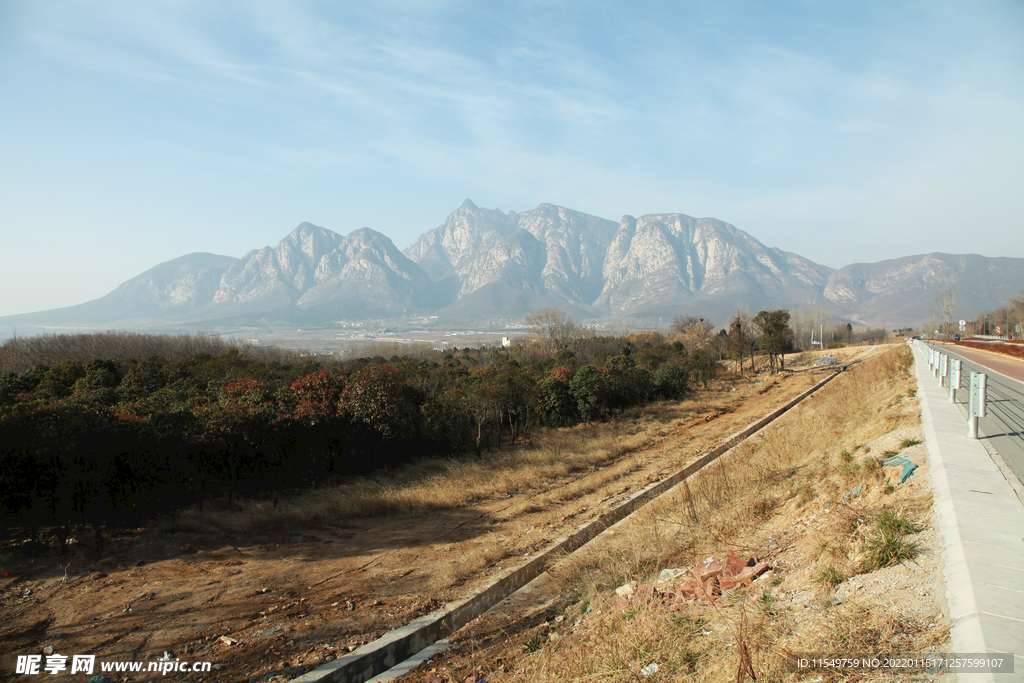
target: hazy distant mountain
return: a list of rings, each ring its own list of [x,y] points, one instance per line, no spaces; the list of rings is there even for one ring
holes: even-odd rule
[[[347,236],[307,223],[303,223],[275,246],[253,251],[234,262],[224,274],[208,306],[196,313],[205,318],[228,318],[253,317],[322,323],[338,319],[401,315],[439,306],[444,303],[436,296],[439,289],[423,270],[402,254],[387,236],[367,228],[358,229]]]
[[[404,251],[405,255],[418,264],[435,280],[442,280],[453,276],[460,279],[475,258],[481,253],[487,252],[505,237],[509,236],[517,229],[511,217],[497,210],[481,209],[467,198],[462,205],[448,217],[444,224],[426,233],[415,243]]]
[[[314,274],[315,285],[306,290],[297,302],[299,307],[331,319],[415,313],[435,308],[445,303],[439,288],[422,269],[409,259],[385,235],[364,227],[343,238],[335,249],[321,258]]]
[[[162,263],[123,283],[104,297],[79,305],[33,313],[0,318],[0,325],[6,327],[30,325],[47,327],[56,326],[144,326],[160,321],[176,319],[189,314],[212,301],[223,275],[238,259],[231,257],[205,253],[194,253]]]
[[[437,280],[444,282],[456,294],[447,313],[460,316],[492,315],[496,309],[511,316],[546,306],[560,305],[577,312],[596,312],[590,307],[602,289],[602,263],[616,225],[610,221],[549,204],[541,204],[537,209],[519,214],[479,208],[468,199],[442,225],[426,233],[404,252]]]
[[[316,272],[324,258],[335,250],[343,241],[342,236],[329,230],[304,222],[275,246],[252,251],[233,263],[221,279],[211,303],[220,305],[233,304],[254,304],[261,308],[269,308],[294,305],[306,291],[317,284]]]
[[[674,316],[682,309],[712,312],[719,318],[729,315],[740,302],[752,311],[782,304],[825,305],[822,289],[832,270],[795,255],[766,247],[746,233],[716,219],[696,219],[679,213],[623,218],[608,252],[604,266],[604,287],[595,304],[603,310],[641,317]]]
[[[956,255],[935,253],[908,257],[871,264],[854,264],[846,266],[831,274],[824,289],[824,295],[833,304],[833,308],[855,320],[871,322],[878,320],[893,321],[924,321],[935,307],[937,296],[950,287],[956,290],[958,297],[957,314],[965,317],[1004,304],[1012,296],[1019,294],[1024,287],[1024,259],[1003,257],[991,258],[972,254]]]
[[[998,305],[1024,286],[1024,259],[935,254],[844,267],[838,271],[763,244],[745,232],[713,218],[693,218],[679,213],[623,217],[619,223],[549,204],[521,213],[482,209],[467,199],[443,224],[425,233],[403,253],[384,235],[365,227],[346,236],[304,222],[277,244],[250,252],[241,258],[195,253],[163,263],[129,280],[104,297],[78,306],[0,319],[0,326],[132,327],[288,324],[327,325],[342,319],[386,318],[425,312],[476,326],[493,319],[519,316],[542,307],[557,306],[586,319],[632,320],[646,325],[684,313],[706,315],[721,323],[739,305],[753,313],[763,308],[813,305],[830,309],[837,317],[877,325],[915,324],[927,318],[938,293],[951,286],[959,290],[959,310],[966,316]]]

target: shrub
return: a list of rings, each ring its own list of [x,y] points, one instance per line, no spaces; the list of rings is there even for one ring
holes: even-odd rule
[[[591,365],[586,365],[577,370],[570,383],[570,391],[577,404],[578,411],[583,419],[592,419],[597,417],[603,397],[604,390],[602,378],[595,367]]]

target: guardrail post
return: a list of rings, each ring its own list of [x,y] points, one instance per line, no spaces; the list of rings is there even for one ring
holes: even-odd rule
[[[940,379],[941,384],[939,365],[940,367],[940,360],[941,354],[937,349],[934,353],[934,374],[935,378]]]
[[[940,373],[939,371],[940,386],[945,386],[945,380],[948,375],[948,365],[949,357],[945,354],[940,354]]]
[[[971,377],[970,400],[968,430],[968,438],[973,439],[978,439],[978,428],[979,418],[986,416],[986,394],[987,376],[983,373],[972,372]]]
[[[961,361],[957,359],[951,360],[950,372],[949,395],[949,403],[956,403],[956,393],[959,388],[961,375],[962,365]]]

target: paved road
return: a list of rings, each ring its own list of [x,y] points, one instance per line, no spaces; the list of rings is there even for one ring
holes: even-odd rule
[[[987,383],[988,402],[987,407],[988,416],[979,420],[979,433],[981,440],[998,453],[1020,481],[1024,484],[1024,362],[996,354],[947,344],[931,344],[936,348],[952,357],[963,361],[961,378],[956,400],[964,415],[966,433],[967,402],[969,398],[970,372],[983,372],[988,376]]]
[[[922,410],[922,426],[928,450],[934,494],[933,507],[939,533],[953,652],[967,653],[1014,653],[1014,673],[958,673],[955,678],[962,683],[1024,683],[1024,509],[1024,498],[1014,488],[1014,476],[997,461],[1004,459],[982,445],[987,439],[967,439],[966,420],[961,409],[948,401],[948,393],[929,372],[925,349],[918,348],[915,365]]]
[[[1001,354],[944,343],[934,345],[945,352],[957,354],[959,357],[969,359],[974,363],[983,366],[1017,381],[1024,383],[1024,360]]]

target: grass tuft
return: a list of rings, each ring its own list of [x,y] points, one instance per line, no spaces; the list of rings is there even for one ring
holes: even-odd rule
[[[876,515],[872,523],[872,529],[865,544],[865,555],[860,565],[861,572],[869,572],[896,565],[915,558],[920,550],[919,544],[908,539],[908,536],[917,532],[917,528],[902,513],[885,508]]]
[[[888,508],[884,508],[875,516],[874,523],[877,528],[884,531],[904,535],[916,534],[920,529],[908,519],[905,513]]]
[[[836,587],[846,579],[845,573],[840,569],[833,565],[821,565],[816,570],[813,578],[814,582],[830,589]]]

